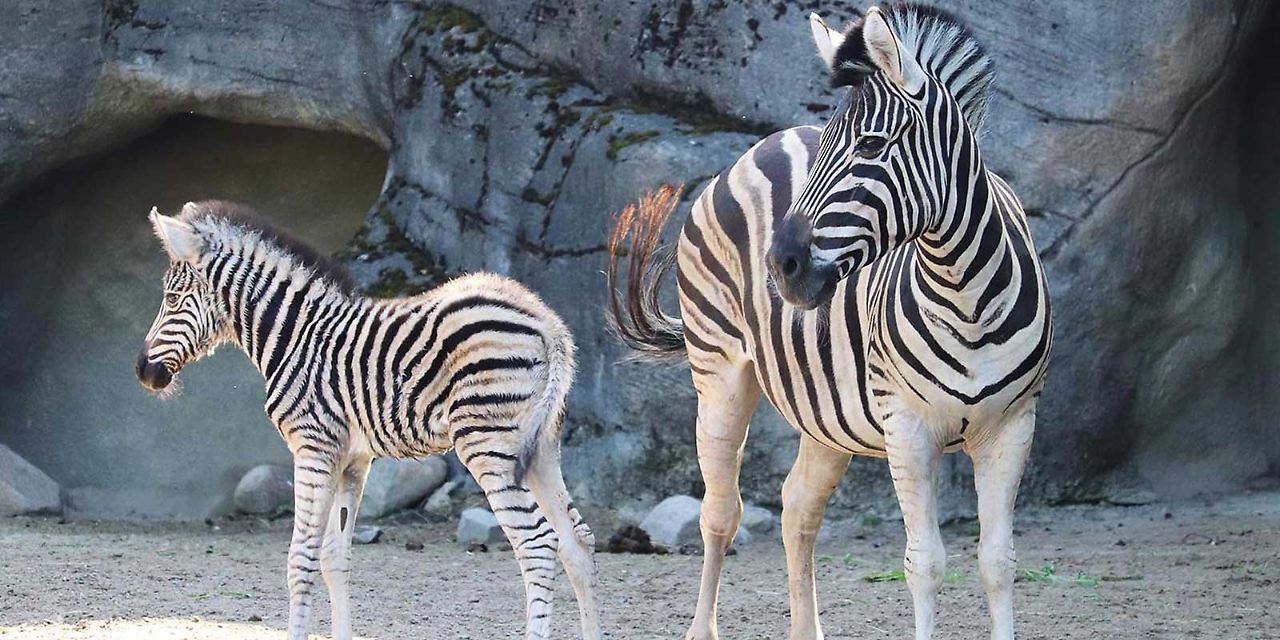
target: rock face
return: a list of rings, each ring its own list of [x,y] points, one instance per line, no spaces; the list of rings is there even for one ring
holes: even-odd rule
[[[341,132],[362,137],[388,151],[386,179],[357,236],[342,253],[370,292],[391,295],[416,291],[460,270],[491,269],[525,280],[564,316],[578,337],[580,366],[564,437],[566,479],[578,503],[641,509],[670,494],[702,494],[693,448],[694,400],[686,368],[618,362],[623,353],[602,327],[604,236],[611,214],[660,181],[681,181],[696,190],[768,130],[821,121],[835,100],[810,46],[805,5],[646,0],[635,2],[508,0],[453,4],[234,0],[210,9],[149,0],[48,3],[24,0],[0,26],[0,167],[0,223],[29,228],[16,205],[30,201],[33,179],[78,157],[109,151],[175,113]],[[1280,411],[1280,339],[1265,320],[1280,312],[1280,296],[1271,285],[1280,273],[1280,179],[1279,76],[1264,71],[1280,63],[1280,46],[1264,36],[1279,26],[1276,9],[1263,1],[1153,0],[1099,10],[1076,0],[1025,6],[985,0],[941,3],[965,17],[996,59],[999,85],[982,147],[988,164],[1016,188],[1028,211],[1052,289],[1057,336],[1024,498],[1049,502],[1110,495],[1114,487],[1144,486],[1161,496],[1231,489],[1280,470],[1280,436],[1267,419]],[[6,370],[0,436],[69,486],[177,486],[187,502],[211,507],[218,499],[175,464],[132,477],[95,478],[69,449],[112,454],[110,438],[40,439],[67,426],[94,435],[162,421],[176,437],[215,432],[216,412],[129,413],[96,432],[93,418],[59,401],[64,384],[32,385],[21,370]],[[743,490],[749,500],[772,506],[796,451],[796,435],[762,402],[745,452]],[[96,303],[143,331],[148,321],[158,263],[120,273],[103,266],[118,293]],[[883,503],[893,496],[883,461],[857,460],[834,502],[836,510]],[[15,240],[3,245],[4,280],[30,292],[44,287],[40,245]],[[60,341],[33,329],[17,362],[63,362],[83,352],[128,369],[130,349],[84,342],[71,354],[28,346]],[[953,455],[942,466],[947,509],[972,509],[968,461]],[[75,308],[82,291],[43,307],[3,303],[4,330]],[[184,402],[227,402],[227,387],[258,382],[248,375],[199,388],[194,370]],[[230,459],[201,470],[224,493]],[[140,224],[116,244],[146,250],[148,231]],[[851,16],[852,5],[815,7],[837,23]],[[235,403],[237,417],[259,410],[260,397]],[[123,395],[106,393],[95,406],[115,406]]]
[[[40,470],[4,445],[0,445],[0,516],[51,513],[58,512],[62,507],[59,485]]]
[[[378,518],[416,504],[421,501],[444,483],[448,473],[448,464],[440,456],[416,460],[377,459],[371,464],[359,513],[361,518]]]
[[[292,510],[294,494],[293,480],[291,469],[277,465],[263,464],[253,468],[242,477],[234,490],[233,501],[237,512],[254,515],[275,515]]]

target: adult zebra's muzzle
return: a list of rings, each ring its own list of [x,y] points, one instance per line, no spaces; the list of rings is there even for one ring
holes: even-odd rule
[[[148,357],[148,351],[145,347],[140,353],[135,364],[135,374],[140,383],[150,391],[157,392],[165,390],[172,381],[172,374],[162,363],[151,361]]]
[[[787,303],[802,309],[813,309],[830,300],[838,283],[838,272],[834,265],[815,264],[812,258],[812,225],[805,215],[787,214],[774,234],[772,244],[766,256],[766,265],[780,295]]]

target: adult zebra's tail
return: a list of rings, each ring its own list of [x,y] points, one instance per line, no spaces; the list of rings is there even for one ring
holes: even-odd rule
[[[638,203],[626,207],[618,217],[609,238],[608,247],[610,257],[608,271],[610,324],[620,339],[640,357],[660,359],[684,358],[686,349],[683,324],[680,318],[669,316],[662,311],[659,299],[661,281],[675,264],[676,253],[669,249],[660,251],[659,243],[663,228],[677,205],[684,186],[665,185],[642,197]],[[619,298],[619,257],[630,254],[631,262],[627,275],[625,296]],[[624,248],[627,238],[633,235],[630,250]]]

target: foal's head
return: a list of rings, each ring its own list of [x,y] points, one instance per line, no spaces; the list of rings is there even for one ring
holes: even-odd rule
[[[189,204],[179,216],[163,216],[153,207],[149,217],[156,233],[169,256],[169,265],[163,280],[163,300],[136,362],[135,373],[142,386],[155,393],[169,391],[176,375],[185,365],[210,353],[230,336],[231,328],[226,308],[217,297],[201,266],[204,241],[185,213],[194,206]]]

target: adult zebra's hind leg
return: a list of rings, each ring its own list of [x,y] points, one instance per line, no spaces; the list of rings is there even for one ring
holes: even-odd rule
[[[713,640],[718,638],[716,615],[718,592],[725,555],[738,529],[742,513],[739,479],[743,450],[751,416],[759,399],[760,391],[752,362],[744,360],[739,364],[724,361],[716,369],[704,369],[700,360],[692,367],[694,385],[698,395],[697,438],[697,455],[705,487],[700,516],[700,527],[704,544],[703,565],[697,606],[692,624],[686,636],[688,640]]]
[[[814,568],[814,547],[829,498],[846,472],[851,456],[825,447],[807,436],[802,435],[797,459],[784,484],[782,492],[783,507],[782,518],[783,539],[787,557],[791,618],[789,638],[793,640],[821,640],[823,633],[818,619]]]
[[[365,482],[371,461],[368,457],[350,461],[338,479],[336,495],[331,508],[320,558],[321,571],[328,589],[331,608],[331,627],[334,640],[349,640],[352,636],[349,606],[349,586],[351,541]]]
[[[493,443],[482,434],[487,427],[470,425],[456,430],[462,432],[469,427],[477,435],[458,440],[457,450],[459,457],[483,489],[491,509],[512,547],[520,568],[526,592],[526,640],[547,640],[550,636],[550,621],[558,542],[556,532],[526,484],[515,480],[515,455],[492,449]]]
[[[979,572],[988,600],[992,640],[1012,640],[1014,636],[1013,586],[1015,563],[1015,554],[1012,542],[1012,524],[1017,492],[1031,446],[1035,419],[1034,408],[1012,420],[991,436],[967,444],[966,449],[973,461],[980,523]]]

